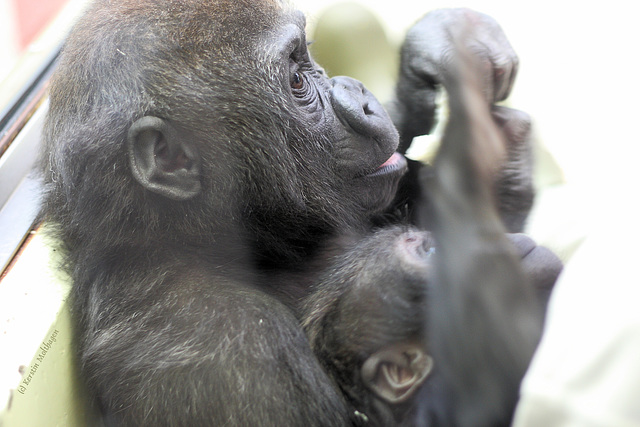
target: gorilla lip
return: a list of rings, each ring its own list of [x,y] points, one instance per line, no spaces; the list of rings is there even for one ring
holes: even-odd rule
[[[371,177],[384,175],[395,172],[400,171],[403,173],[407,170],[407,163],[406,159],[403,155],[398,152],[394,152],[384,163],[377,167],[375,171],[365,176]]]

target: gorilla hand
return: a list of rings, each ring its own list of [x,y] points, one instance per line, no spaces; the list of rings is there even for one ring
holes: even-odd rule
[[[455,40],[464,38],[467,50],[476,56],[482,75],[480,79],[485,96],[490,104],[507,98],[513,85],[518,67],[518,58],[497,22],[489,16],[467,9],[440,9],[427,14],[410,29],[402,46],[399,78],[396,88],[395,98],[389,106],[390,114],[400,132],[401,138],[400,152],[405,152],[414,137],[428,133],[434,123],[436,86],[450,75],[453,64],[452,58],[456,51]],[[459,33],[464,33],[462,38],[455,36]]]

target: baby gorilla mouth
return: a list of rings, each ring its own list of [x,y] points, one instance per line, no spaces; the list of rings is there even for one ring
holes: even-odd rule
[[[396,173],[403,174],[407,171],[407,162],[405,157],[401,154],[397,152],[394,152],[389,159],[388,159],[382,164],[373,172],[365,176],[371,177],[380,176]]]

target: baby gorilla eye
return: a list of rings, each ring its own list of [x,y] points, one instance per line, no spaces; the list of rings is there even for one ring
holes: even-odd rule
[[[302,77],[299,72],[294,72],[291,77],[291,86],[293,89],[298,90],[302,89],[304,85],[304,81]]]

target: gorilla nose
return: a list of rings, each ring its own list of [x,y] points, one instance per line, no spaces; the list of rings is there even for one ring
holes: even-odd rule
[[[360,81],[346,77],[336,77],[331,79],[332,87],[332,95],[344,98],[341,99],[343,107],[352,109],[352,113],[359,113],[364,112],[365,116],[373,113],[369,108],[369,98],[373,96]]]
[[[352,129],[355,133],[369,137],[376,137],[382,135],[395,134],[395,129],[391,121],[386,112],[382,106],[372,93],[367,90],[362,83],[354,79],[347,77],[335,77],[331,79],[332,88],[330,92],[332,106],[338,118],[345,127]]]

